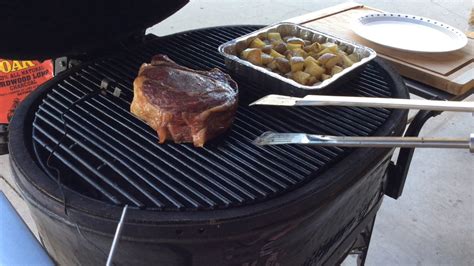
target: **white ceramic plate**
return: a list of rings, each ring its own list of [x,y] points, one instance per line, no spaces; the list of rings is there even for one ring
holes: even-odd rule
[[[352,29],[359,36],[375,43],[385,46],[406,51],[419,52],[437,53],[454,51],[463,48],[467,43],[467,38],[463,32],[444,23],[427,18],[404,14],[386,13],[376,13],[374,14],[364,15],[356,20]]]

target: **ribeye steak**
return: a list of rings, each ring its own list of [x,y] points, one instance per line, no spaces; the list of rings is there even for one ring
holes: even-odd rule
[[[213,69],[209,71],[198,71],[179,65],[164,55],[154,55],[151,64],[143,64],[140,68],[138,76],[134,81],[134,96],[131,106],[131,112],[144,121],[158,132],[160,144],[172,139],[175,143],[192,142],[196,147],[202,147],[206,141],[215,137],[229,128],[232,124],[238,103],[238,91],[237,84],[228,75],[217,69]]]

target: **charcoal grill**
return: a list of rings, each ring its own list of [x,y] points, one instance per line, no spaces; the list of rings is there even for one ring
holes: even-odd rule
[[[247,107],[249,103],[269,93],[272,89],[259,87],[244,78],[235,77],[239,85],[240,103],[235,122],[229,132],[207,144],[203,149],[194,148],[191,144],[159,144],[155,132],[128,112],[133,95],[132,84],[141,63],[149,61],[152,55],[162,52],[180,64],[197,69],[205,70],[216,67],[225,70],[224,61],[217,51],[217,45],[257,29],[254,25],[203,29],[162,37],[147,35],[143,43],[123,48],[103,57],[89,61],[64,72],[32,93],[17,110],[10,128],[10,158],[16,180],[29,205],[45,247],[58,263],[101,264],[105,261],[122,208],[126,203],[129,207],[115,261],[120,264],[213,265],[258,265],[262,264],[299,265],[330,264],[341,261],[364,231],[372,225],[387,183],[387,170],[393,150],[389,149],[291,146],[256,147],[251,141],[265,131],[296,132],[353,136],[402,135],[406,122],[407,111],[373,108],[342,107],[304,108]],[[382,62],[377,60],[365,67],[360,76],[346,84],[339,94],[349,95],[408,98],[408,93],[400,77]]]

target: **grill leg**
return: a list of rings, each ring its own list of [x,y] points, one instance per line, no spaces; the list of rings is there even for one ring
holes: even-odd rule
[[[368,223],[364,229],[360,234],[357,239],[350,253],[348,254],[353,255],[357,255],[357,266],[361,266],[365,265],[365,261],[367,256],[369,246],[375,222],[376,216],[375,216],[370,223]]]

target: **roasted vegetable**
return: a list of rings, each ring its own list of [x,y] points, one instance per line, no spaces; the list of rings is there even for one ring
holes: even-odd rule
[[[253,64],[258,65],[258,66],[262,65],[262,52],[260,49],[256,48],[247,48],[249,49],[245,49],[242,53],[242,57],[244,58]]]
[[[277,69],[282,73],[287,73],[291,71],[291,69],[289,61],[285,58],[276,58],[275,60],[277,65]]]
[[[279,32],[269,32],[268,35],[268,39],[271,41],[283,41]]]
[[[278,66],[277,65],[276,60],[272,60],[271,62],[267,64],[267,67],[271,69],[273,71],[277,70]]]
[[[287,44],[282,42],[283,43],[278,43],[276,46],[275,44],[273,49],[279,53],[283,54],[284,53],[287,51]]]
[[[342,55],[343,65],[346,68],[351,66],[355,63],[346,55]]]
[[[297,72],[293,72],[292,76],[293,80],[294,80],[299,83],[305,85],[307,85],[309,80],[311,77],[311,75],[305,72],[301,71],[295,71]]]
[[[287,41],[288,44],[299,44],[300,46],[301,47],[305,45],[305,43],[303,39],[295,37],[291,37],[293,38],[289,38]]]
[[[325,69],[317,64],[317,61],[313,59],[314,60],[311,60],[305,59],[304,66],[304,72],[305,72],[319,79],[321,78],[321,75],[325,73]],[[306,57],[309,58],[313,58],[311,57]]]
[[[295,49],[293,50],[287,50],[285,53],[286,58],[289,59],[293,57],[302,57],[304,58],[308,56],[306,52],[302,49]]]
[[[330,78],[331,76],[326,74],[322,74],[321,79],[322,80],[324,81],[325,80]]]
[[[262,52],[267,53],[265,54],[270,54],[271,51],[273,47],[272,45],[265,45],[265,46],[261,48]]]
[[[256,65],[278,73],[305,85],[311,85],[320,83],[320,81],[325,80],[351,66],[355,63],[360,61],[360,55],[354,52],[352,48],[346,45],[329,42],[324,36],[318,36],[311,41],[295,36],[286,36],[282,37],[279,32],[270,32],[263,36],[254,38],[250,43],[247,49],[241,52],[240,57]]]
[[[315,76],[311,76],[308,80],[306,85],[313,85],[317,82],[319,81]]]
[[[262,64],[265,65],[266,65],[273,61],[275,59],[272,56],[264,53],[261,56],[262,60]]]
[[[318,53],[320,51],[321,47],[322,46],[318,43],[316,42],[308,46],[305,46],[304,49],[306,52],[313,52]]]
[[[302,71],[304,68],[304,61],[303,57],[294,56],[296,57],[292,57],[289,61],[291,69],[291,73],[292,72]]]
[[[334,75],[344,70],[343,69],[343,68],[339,66],[335,65],[337,66],[334,66],[331,70],[331,75]]]
[[[329,48],[324,48],[320,51],[319,51],[317,55],[320,56],[327,53],[334,54],[336,54],[336,52],[335,52]]]
[[[327,68],[325,69],[330,69],[334,66],[339,63],[341,59],[339,55],[335,55],[330,53],[326,53],[326,54],[321,55],[318,59],[319,62]]]
[[[285,56],[279,53],[275,50],[271,50],[270,55],[275,58],[282,57],[284,58]]]
[[[335,52],[338,50],[338,45],[334,43],[328,42],[321,44],[321,47],[325,48],[329,48],[331,50]]]
[[[348,57],[351,61],[355,63],[355,62],[359,62],[360,60],[360,56],[358,54],[354,53],[350,54]]]
[[[240,55],[240,57],[247,60],[248,56],[248,55],[251,51],[258,50],[257,48],[248,48],[244,50],[243,50]]]
[[[296,43],[287,43],[287,49],[290,50],[300,49],[302,48],[302,44]]]
[[[259,38],[255,38],[254,41],[253,39],[249,46],[251,48],[262,48],[267,44]]]

